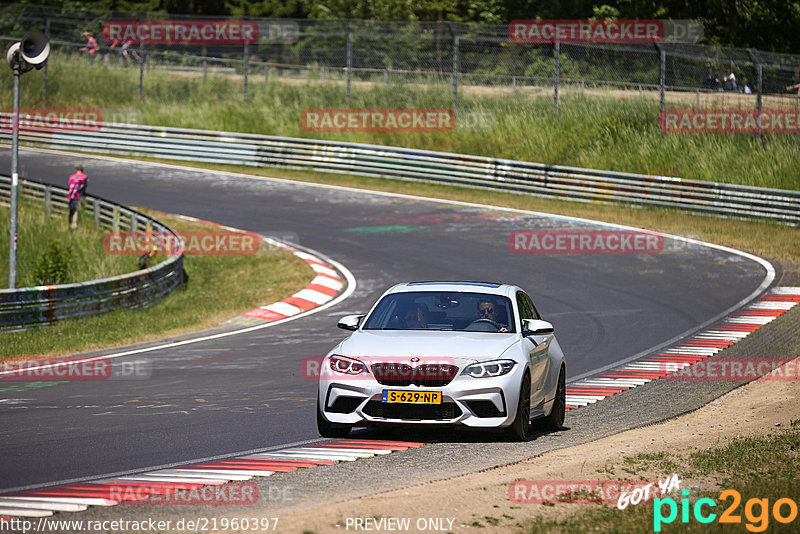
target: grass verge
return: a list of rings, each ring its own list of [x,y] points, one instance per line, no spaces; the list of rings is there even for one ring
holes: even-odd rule
[[[48,218],[41,201],[20,197],[18,208],[17,287],[28,287],[42,285],[74,283],[114,276],[137,270],[135,257],[107,255],[102,247],[103,230],[94,227],[91,213],[85,210],[80,213],[78,229],[69,232],[66,211],[55,211]],[[0,207],[0,252],[0,288],[8,288],[9,207]]]
[[[687,497],[676,491],[662,497],[674,499],[677,514],[670,522],[670,505],[653,501],[629,506],[621,511],[614,505],[580,505],[582,510],[564,519],[539,518],[522,523],[518,531],[526,534],[603,532],[607,534],[637,532],[666,532],[673,533],[696,532],[796,532],[798,497],[800,493],[800,479],[796,475],[800,466],[800,420],[793,420],[789,429],[779,429],[772,433],[750,437],[738,437],[723,446],[687,453],[666,452],[624,458],[622,467],[631,477],[652,480],[664,477],[665,473],[679,473],[682,478],[681,488],[690,490]],[[711,522],[701,523],[694,514],[695,505],[700,498],[712,499],[717,505],[712,507],[707,500],[700,510],[703,515],[717,514]],[[775,501],[789,498],[794,504],[792,515],[792,505],[784,501],[777,512],[784,518],[792,520],[783,523],[776,519]],[[723,523],[720,518],[727,509],[731,522]],[[734,493],[723,493],[724,490],[735,490],[741,498],[739,503]],[[682,516],[684,505],[689,515]]]
[[[22,77],[22,108],[100,108],[106,120],[125,121],[128,116],[145,124],[340,140],[455,152],[546,163],[664,175],[795,190],[800,184],[795,163],[800,157],[800,136],[789,134],[769,134],[760,142],[749,134],[663,134],[659,128],[659,108],[657,100],[621,96],[619,91],[584,96],[574,91],[560,99],[558,118],[553,118],[552,95],[547,92],[523,90],[511,94],[496,88],[463,86],[458,103],[461,118],[452,132],[377,132],[329,133],[304,131],[299,123],[302,111],[309,108],[449,108],[452,104],[450,86],[394,83],[353,82],[349,106],[345,106],[345,85],[340,82],[270,76],[270,83],[250,82],[247,102],[243,100],[241,75],[209,75],[205,81],[200,73],[178,73],[155,69],[145,71],[143,100],[138,97],[139,69],[109,63],[87,65],[84,59],[55,52],[49,61],[48,98],[43,97],[41,76]],[[0,91],[0,105],[10,108],[10,91]],[[94,81],[97,91],[84,90],[87,75]],[[686,102],[669,103],[668,108],[687,108]]]
[[[218,326],[221,322],[255,307],[279,300],[305,287],[313,277],[313,272],[306,263],[288,252],[261,244],[258,254],[250,255],[193,255],[185,257],[185,268],[190,278],[188,286],[144,310],[120,310],[82,319],[61,321],[48,328],[0,334],[0,353],[5,361],[23,357],[61,355],[156,339],[196,330]],[[218,231],[216,227],[142,209],[180,233],[194,231]],[[122,256],[134,261],[136,256]]]

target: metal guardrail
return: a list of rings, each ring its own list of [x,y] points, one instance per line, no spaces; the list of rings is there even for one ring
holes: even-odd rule
[[[184,284],[182,251],[147,269],[103,279],[79,283],[0,290],[0,331],[48,325],[58,320],[90,315],[125,307],[130,308],[147,307]],[[84,200],[82,210],[91,213],[96,225],[115,231],[142,231],[165,232],[178,237],[173,230],[162,223],[144,214],[121,205],[95,196],[88,195]],[[64,211],[68,209],[67,191],[62,188],[27,180],[20,180],[20,196],[44,202],[45,210],[48,215],[55,209]],[[0,202],[7,203],[10,198],[10,178],[0,175]]]
[[[794,225],[800,224],[800,192],[667,177],[588,169],[398,147],[226,132],[112,123],[105,123],[100,131],[22,132],[19,140],[25,145],[79,151],[152,157],[175,160],[283,168],[438,182],[524,193],[567,200],[617,202],[646,206],[657,206],[728,217],[766,219]],[[0,140],[10,139],[10,133],[0,133]]]

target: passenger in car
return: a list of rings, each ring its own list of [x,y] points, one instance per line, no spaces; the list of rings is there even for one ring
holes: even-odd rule
[[[412,305],[405,309],[403,311],[400,315],[404,327],[408,329],[427,329],[427,309],[424,304],[415,304],[417,305]]]

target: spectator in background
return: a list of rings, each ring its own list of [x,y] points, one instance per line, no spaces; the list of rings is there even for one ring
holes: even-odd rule
[[[87,40],[86,46],[80,48],[80,51],[86,51],[87,55],[87,59],[92,60],[95,56],[99,50],[99,46],[96,40],[91,32],[87,31],[83,33],[83,37]]]
[[[78,213],[80,209],[83,199],[86,194],[86,190],[88,179],[87,175],[83,173],[83,169],[82,165],[77,165],[73,174],[69,177],[68,184],[69,218],[69,228],[72,230],[77,228]]]
[[[731,69],[727,69],[727,73],[723,79],[723,89],[726,91],[737,91],[738,89],[736,82],[736,76],[732,73]]]
[[[129,61],[132,57],[136,62],[140,62],[140,57],[132,46],[133,42],[130,38],[124,41],[124,42],[120,50],[120,58],[124,61]]]
[[[786,87],[787,91],[797,90],[798,99],[800,99],[800,83],[797,84],[788,86]]]
[[[702,86],[704,89],[715,90],[719,87],[719,82],[720,84],[719,78],[715,75],[712,67],[708,67],[708,72],[703,82]]]

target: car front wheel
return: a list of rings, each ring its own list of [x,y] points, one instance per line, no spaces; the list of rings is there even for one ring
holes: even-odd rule
[[[507,437],[516,441],[526,441],[530,425],[530,406],[531,384],[530,376],[526,373],[521,384],[516,416],[512,424],[505,431]]]
[[[565,371],[562,366],[559,375],[556,393],[551,413],[546,417],[541,420],[541,428],[547,430],[555,431],[560,430],[563,426],[565,418],[566,404]]]
[[[352,428],[350,425],[333,423],[329,422],[324,416],[320,409],[319,399],[317,402],[317,425],[319,434],[323,437],[330,438],[344,438],[348,437]]]

